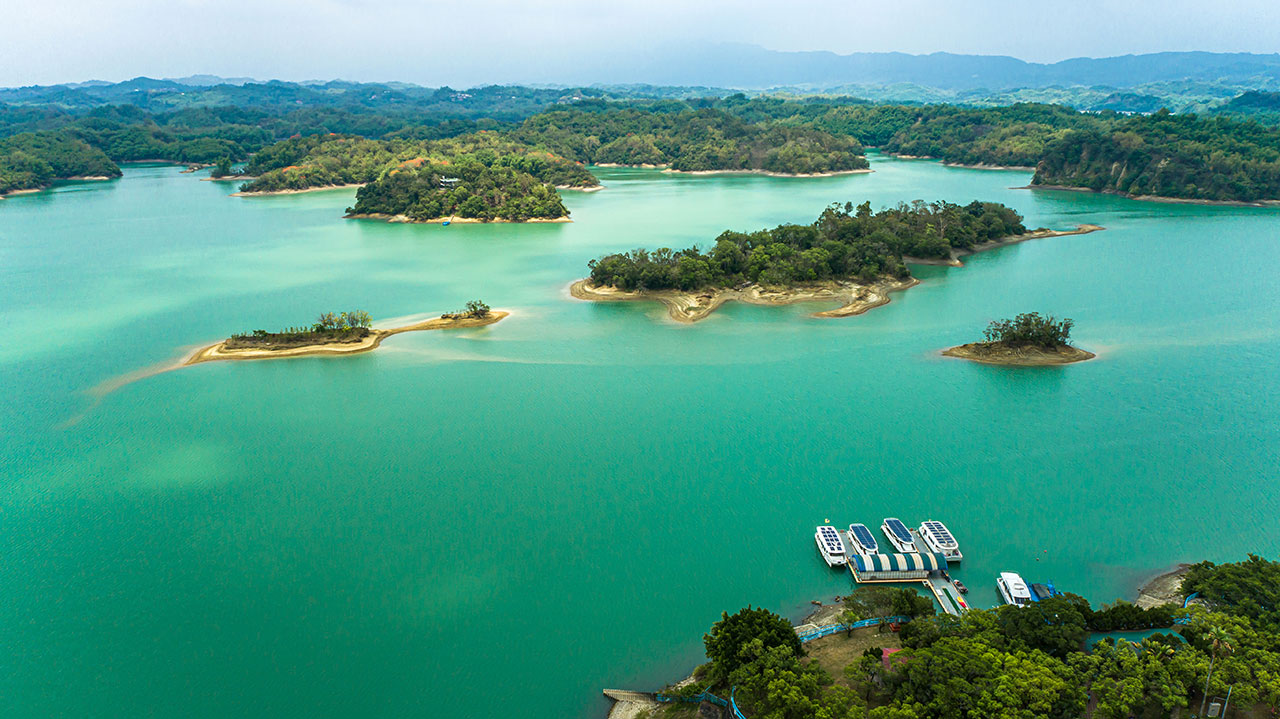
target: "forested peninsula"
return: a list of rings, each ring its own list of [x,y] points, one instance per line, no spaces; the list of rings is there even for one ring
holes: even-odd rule
[[[958,264],[956,256],[1031,239],[1090,232],[1102,228],[1088,224],[1069,231],[1027,230],[1017,212],[1001,204],[975,201],[963,206],[941,201],[930,203],[918,201],[873,212],[870,203],[831,205],[810,225],[785,225],[749,233],[725,231],[707,253],[696,246],[680,250],[663,248],[653,251],[641,249],[601,257],[588,262],[589,276],[571,285],[573,297],[596,301],[646,300],[663,302],[673,320],[692,322],[703,319],[725,302],[733,300],[757,304],[786,304],[805,301],[839,300],[841,307],[816,314],[821,317],[848,317],[889,302],[889,293],[917,284],[906,264],[912,262]]]
[[[1246,561],[1223,564],[1200,562],[1172,575],[1173,591],[1159,602],[1092,604],[1087,598],[1068,592],[1023,605],[970,610],[958,616],[937,613],[931,598],[905,586],[860,584],[841,603],[833,624],[847,628],[804,643],[788,620],[763,608],[748,607],[720,618],[703,637],[707,662],[695,668],[691,677],[658,693],[665,703],[650,705],[653,717],[704,716],[691,710],[711,696],[728,701],[746,716],[797,719],[985,719],[997,717],[1024,719],[1126,719],[1134,717],[1206,716],[1206,709],[1229,695],[1232,717],[1273,717],[1280,704],[1280,564],[1250,554]],[[1143,630],[1141,640],[1111,633]],[[893,630],[877,620],[887,617],[898,620]]]

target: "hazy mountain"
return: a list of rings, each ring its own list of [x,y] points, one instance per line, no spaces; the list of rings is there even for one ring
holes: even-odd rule
[[[721,44],[700,46],[670,46],[636,61],[613,63],[598,61],[593,82],[643,82],[672,85],[708,85],[741,88],[762,88],[784,86],[828,87],[857,84],[886,85],[904,83],[948,90],[988,89],[993,91],[1061,85],[1104,86],[1122,88],[1151,83],[1187,80],[1270,86],[1280,84],[1280,54],[1174,52],[1101,58],[1077,58],[1050,64],[1031,63],[1013,57],[935,53],[927,55],[884,53],[779,52],[749,45]]]

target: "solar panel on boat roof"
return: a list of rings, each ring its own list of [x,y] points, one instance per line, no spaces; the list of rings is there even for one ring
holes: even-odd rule
[[[938,541],[943,544],[951,544],[955,542],[953,537],[941,522],[935,521],[926,521],[924,524],[933,534]]]
[[[851,531],[858,542],[865,546],[872,547],[878,546],[870,532],[864,525],[855,525],[851,527]]]
[[[886,524],[891,531],[901,539],[905,541],[911,541],[911,536],[905,525],[899,519],[886,519]]]

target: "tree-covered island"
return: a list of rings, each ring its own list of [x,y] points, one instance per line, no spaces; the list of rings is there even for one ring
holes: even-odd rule
[[[908,262],[957,263],[956,256],[1029,239],[1088,232],[1101,228],[1089,224],[1063,233],[1041,229],[1029,233],[1017,212],[999,203],[975,201],[963,206],[942,201],[930,203],[918,201],[873,212],[870,203],[831,205],[810,225],[785,225],[749,233],[725,231],[707,252],[696,246],[681,250],[637,250],[604,256],[588,262],[589,276],[571,286],[574,297],[590,300],[657,300],[666,305],[672,318],[682,321],[698,321],[728,300],[762,304],[781,304],[818,300],[841,300],[842,307],[817,314],[824,317],[852,316],[888,302],[888,293],[915,285]]]
[[[248,333],[233,335],[226,340],[201,348],[184,360],[183,366],[212,361],[266,359],[319,355],[347,355],[375,350],[387,337],[406,332],[480,327],[495,323],[509,316],[509,312],[492,310],[484,301],[475,300],[467,303],[463,310],[442,314],[437,318],[389,329],[374,329],[369,314],[361,310],[337,313],[322,313],[311,326],[287,328],[273,333],[259,329]]]
[[[1014,319],[992,320],[984,331],[984,341],[961,345],[944,350],[942,354],[989,364],[1023,366],[1068,364],[1092,359],[1097,355],[1070,345],[1070,334],[1075,322],[1068,318],[1059,320],[1053,316],[1032,312],[1019,314]]]

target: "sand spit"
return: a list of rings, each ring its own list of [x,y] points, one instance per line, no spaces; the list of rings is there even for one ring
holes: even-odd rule
[[[963,267],[963,262],[958,258],[1032,240],[1086,234],[1102,230],[1106,227],[1090,224],[1082,224],[1071,230],[1063,230],[1059,231],[1042,228],[1022,234],[978,244],[969,249],[954,249],[949,259],[939,258],[928,258],[904,257],[903,259],[907,264]]]
[[[373,329],[368,336],[357,342],[310,345],[278,350],[250,348],[242,349],[227,349],[224,341],[199,349],[187,357],[181,366],[189,366],[205,362],[228,360],[251,360],[274,359],[321,355],[347,355],[368,352],[376,348],[388,337],[405,332],[482,327],[493,324],[510,315],[507,311],[491,311],[488,316],[451,319],[441,317],[397,328],[383,330]]]
[[[707,317],[726,302],[735,301],[751,304],[772,306],[793,304],[798,302],[837,301],[842,305],[835,309],[814,313],[813,317],[830,318],[854,316],[888,303],[890,293],[906,289],[917,284],[918,280],[910,278],[904,280],[885,279],[867,284],[848,282],[828,282],[781,289],[751,284],[739,288],[693,291],[668,290],[652,291],[625,291],[610,287],[592,287],[586,279],[576,281],[570,287],[570,294],[577,299],[592,301],[657,301],[666,306],[670,317],[678,322],[693,323]]]

